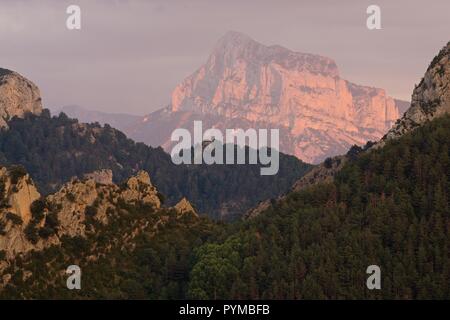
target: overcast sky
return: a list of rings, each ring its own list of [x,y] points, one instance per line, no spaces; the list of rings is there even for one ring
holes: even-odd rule
[[[450,38],[450,0],[331,1],[235,0],[218,1],[210,0],[157,0],[153,1],[113,0],[66,1],[62,0],[0,0],[0,67],[12,69],[26,76],[40,87],[45,106],[53,109],[72,104],[103,111],[145,114],[167,105],[174,87],[203,63],[217,40],[229,30],[240,31],[267,45],[278,44],[296,51],[320,54],[335,59],[342,77],[355,83],[385,88],[390,96],[409,100],[414,84],[418,83],[431,59]],[[78,4],[82,10],[82,30],[70,32],[66,27],[66,7],[71,4]],[[366,7],[374,3],[381,7],[382,30],[369,31],[366,27]]]

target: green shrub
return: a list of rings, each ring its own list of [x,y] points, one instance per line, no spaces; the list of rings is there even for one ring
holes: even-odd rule
[[[52,235],[55,234],[55,230],[49,227],[45,226],[43,228],[39,229],[38,233],[40,237],[46,239]]]
[[[5,222],[0,220],[0,235],[4,235],[6,234],[5,230],[6,226],[6,223]]]
[[[56,231],[58,226],[59,226],[59,222],[57,213],[53,212],[49,212],[46,217],[45,226],[50,228]]]
[[[5,183],[3,179],[1,179],[0,182],[0,196],[3,196],[5,191]]]
[[[0,200],[0,208],[4,208],[4,209],[8,208],[12,207],[11,206],[8,201],[9,200],[5,198],[5,199]]]
[[[35,244],[37,243],[39,239],[38,236],[38,232],[36,227],[35,224],[31,223],[29,223],[27,227],[26,227],[24,231],[27,239],[29,241],[33,244]]]
[[[23,220],[22,219],[19,215],[9,212],[7,213],[6,214],[6,218],[10,220],[13,224],[17,225],[21,225],[23,224]]]
[[[164,205],[166,198],[162,193],[158,192],[157,191],[157,196],[159,199],[162,205],[163,203]]]
[[[66,193],[66,197],[70,202],[74,202],[75,201],[75,197],[72,193],[68,193],[67,195]]]
[[[85,215],[88,217],[94,217],[97,213],[97,208],[94,206],[86,206],[85,211]]]
[[[39,199],[37,200],[36,200],[31,204],[30,208],[32,215],[33,219],[37,220],[35,221],[41,221],[44,216],[44,211],[46,207],[46,203],[43,200]]]
[[[327,158],[326,158],[324,162],[325,168],[329,168],[328,169],[332,168],[333,163],[333,159],[329,157]]]
[[[15,166],[10,166],[8,169],[8,173],[11,179],[11,183],[13,184],[17,184],[18,180],[27,174],[27,172],[25,168],[23,166],[19,165],[13,165]]]

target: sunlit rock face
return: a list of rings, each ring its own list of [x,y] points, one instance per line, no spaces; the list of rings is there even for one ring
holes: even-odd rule
[[[39,89],[36,85],[16,72],[0,68],[0,127],[7,128],[7,121],[15,116],[22,117],[27,113],[41,114],[42,110],[42,102]]]
[[[191,130],[193,120],[205,120],[215,127],[240,128],[256,128],[267,127],[280,129],[280,148],[282,152],[295,155],[306,162],[317,163],[330,156],[346,152],[352,144],[364,144],[369,140],[377,140],[385,134],[407,107],[407,103],[395,100],[387,95],[386,90],[356,85],[340,78],[338,67],[332,59],[316,55],[294,52],[280,46],[265,46],[240,33],[230,32],[219,40],[205,64],[174,89],[170,106],[147,116],[131,130],[130,135],[135,139],[170,149],[170,133],[173,129],[183,127]],[[164,122],[164,130],[158,130]]]
[[[411,106],[403,116],[389,131],[378,144],[380,146],[384,145],[385,141],[391,139],[395,139],[433,119],[450,113],[450,41],[440,51],[430,64],[424,76],[419,84],[413,91]]]
[[[107,170],[97,171],[87,175],[83,180],[74,178],[62,186],[57,192],[42,198],[29,175],[23,170],[14,167],[8,168],[0,167],[0,251],[4,251],[7,258],[11,258],[18,254],[34,250],[41,250],[52,245],[59,245],[62,237],[66,235],[72,237],[78,236],[85,237],[87,233],[96,231],[88,220],[94,220],[103,225],[107,224],[118,215],[123,214],[122,204],[137,208],[144,205],[158,211],[161,207],[161,201],[156,187],[152,185],[149,174],[144,171],[139,171],[136,175],[129,178],[124,185],[119,186],[110,182],[111,173]],[[30,225],[38,232],[49,226],[49,221],[52,217],[58,222],[54,233],[47,236],[40,236],[34,241],[29,237]],[[183,199],[181,209],[186,210],[191,209],[195,212],[187,199]],[[33,214],[33,204],[38,200],[43,204],[40,210],[35,209]],[[0,270],[6,266],[0,262]],[[36,215],[36,211],[40,211],[41,215]],[[174,210],[180,210],[177,206]],[[105,175],[109,176],[105,180]],[[2,285],[0,280],[0,289]]]

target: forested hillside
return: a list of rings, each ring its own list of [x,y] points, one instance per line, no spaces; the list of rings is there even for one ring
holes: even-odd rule
[[[449,184],[450,160],[449,156],[450,116],[444,116],[396,140],[389,141],[384,148],[360,153],[346,164],[333,183],[318,185],[299,192],[291,193],[281,201],[272,201],[272,206],[254,219],[234,224],[220,224],[190,215],[178,216],[172,211],[153,212],[145,207],[124,206],[125,214],[121,214],[105,228],[98,226],[98,231],[85,238],[63,238],[61,247],[54,247],[19,258],[3,274],[19,269],[0,296],[10,298],[110,298],[281,299],[431,299],[448,299],[450,295],[450,235]],[[62,271],[75,260],[83,269],[83,290],[71,292],[64,287],[66,277]],[[366,267],[373,264],[380,266],[382,275],[381,290],[369,291],[366,286]],[[132,238],[127,236],[139,225],[146,226]],[[124,234],[126,241],[118,240]]]
[[[10,279],[4,288],[0,287],[0,299],[153,299],[175,299],[184,298],[187,290],[193,248],[200,245],[214,235],[220,234],[218,225],[206,218],[199,218],[192,214],[181,215],[172,209],[155,210],[148,206],[121,203],[120,214],[104,225],[92,219],[87,225],[87,229],[91,223],[96,232],[90,232],[84,237],[76,237],[62,236],[60,245],[56,245],[41,251],[32,252],[16,258],[6,269],[0,271],[0,279]],[[68,290],[66,284],[67,276],[64,272],[68,266],[74,264],[79,265],[82,271],[82,290]]]
[[[61,184],[75,176],[80,177],[87,173],[100,169],[112,169],[114,181],[118,183],[142,169],[149,172],[153,182],[166,197],[167,203],[173,205],[185,196],[194,204],[201,213],[208,213],[209,217],[230,219],[241,214],[262,200],[276,197],[288,191],[294,182],[306,172],[311,166],[302,162],[295,157],[280,154],[280,170],[276,176],[260,176],[260,165],[173,165],[169,155],[160,148],[151,148],[142,143],[136,143],[117,130],[107,125],[103,127],[98,124],[82,124],[62,113],[57,117],[51,117],[47,109],[39,116],[28,114],[24,119],[14,118],[8,122],[9,129],[0,131],[0,165],[23,165],[37,184],[41,192],[48,193],[57,190]]]
[[[192,269],[188,294],[190,298],[243,299],[347,299],[362,298],[413,299],[450,299],[450,195],[449,191],[450,175],[450,143],[450,116],[445,116],[430,123],[395,141],[389,141],[384,148],[361,154],[343,168],[333,183],[316,186],[300,192],[292,193],[282,201],[274,205],[258,217],[245,223],[239,231],[229,236],[225,241],[203,245],[196,250],[196,261]],[[382,274],[382,289],[371,291],[366,288],[366,267],[373,264],[380,266]]]

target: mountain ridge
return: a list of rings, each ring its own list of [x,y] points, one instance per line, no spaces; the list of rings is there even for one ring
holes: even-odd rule
[[[405,109],[405,102],[389,97],[383,89],[357,85],[340,78],[336,63],[332,59],[317,55],[294,52],[279,46],[265,46],[240,33],[229,32],[219,40],[205,63],[191,75],[182,81],[173,91],[171,102],[168,106],[143,117],[141,121],[136,123],[128,134],[137,141],[141,141],[153,146],[159,145],[169,150],[173,145],[167,133],[163,135],[155,129],[162,120],[168,132],[180,127],[189,129],[191,120],[202,120],[218,128],[236,128],[267,127],[280,129],[280,148],[282,152],[294,155],[306,162],[319,163],[327,157],[344,153],[354,144],[363,145],[370,140],[376,140],[382,137]]]
[[[60,186],[73,177],[83,178],[85,174],[98,170],[109,169],[113,172],[113,182],[119,183],[141,170],[148,171],[159,189],[167,198],[167,205],[174,205],[183,197],[188,198],[198,209],[201,214],[208,214],[215,219],[227,219],[239,217],[247,209],[264,199],[277,196],[282,192],[288,190],[292,183],[308,170],[311,166],[302,162],[295,157],[279,154],[280,167],[279,174],[272,176],[260,176],[260,165],[175,165],[170,156],[160,148],[154,148],[133,141],[120,131],[108,125],[102,126],[98,123],[86,124],[69,118],[63,112],[57,117],[51,116],[49,111],[45,109],[40,116],[29,114],[22,118],[13,118],[8,123],[10,129],[0,131],[0,164],[6,166],[19,164],[25,167],[43,194],[55,192]]]
[[[68,105],[58,109],[52,110],[52,113],[57,114],[63,112],[69,116],[69,117],[77,119],[81,122],[86,123],[97,122],[103,125],[107,124],[121,131],[125,132],[137,121],[142,118],[140,116],[124,113],[113,113],[95,110],[86,108],[76,105]]]

